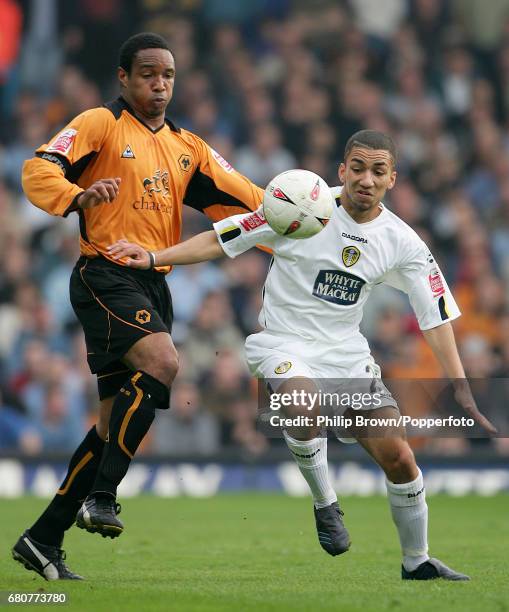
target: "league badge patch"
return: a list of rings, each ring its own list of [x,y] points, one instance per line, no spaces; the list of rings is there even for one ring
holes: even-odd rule
[[[212,155],[216,161],[226,172],[231,173],[235,170],[234,169],[229,162],[222,157],[217,151],[212,148],[210,148]]]
[[[261,226],[266,224],[267,222],[263,215],[256,211],[250,215],[245,218],[240,220],[240,223],[246,232],[251,231]]]
[[[63,155],[67,155],[70,151],[77,133],[77,130],[73,129],[68,129],[61,132],[47,148],[45,152],[53,152],[58,153]]]
[[[445,287],[444,287],[441,275],[438,269],[434,268],[428,276],[428,281],[432,292],[434,297],[439,297],[445,293]]]

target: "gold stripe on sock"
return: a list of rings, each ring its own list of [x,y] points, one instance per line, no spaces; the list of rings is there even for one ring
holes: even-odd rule
[[[65,495],[68,491],[72,483],[79,472],[93,457],[93,453],[89,450],[75,467],[69,477],[67,483],[64,488],[57,491],[57,494],[61,495]]]
[[[133,414],[139,406],[143,397],[143,391],[135,384],[142,374],[141,372],[137,372],[131,379],[132,384],[136,391],[136,397],[133,403],[125,415],[123,419],[119,433],[118,439],[118,443],[121,449],[127,454],[131,460],[134,456],[127,448],[124,443],[124,436],[130,420]]]

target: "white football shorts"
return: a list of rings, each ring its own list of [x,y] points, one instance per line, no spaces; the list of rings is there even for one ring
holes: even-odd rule
[[[381,380],[381,371],[371,355],[367,341],[363,336],[359,335],[343,342],[339,351],[337,347],[318,342],[310,342],[263,331],[247,337],[245,347],[247,363],[252,375],[268,381],[274,393],[284,380],[295,377],[306,377],[314,380],[320,389],[331,392],[347,388],[351,391],[370,393],[377,392],[381,394],[382,404],[363,406],[362,409],[371,409],[383,406],[392,406],[397,408],[397,403]]]

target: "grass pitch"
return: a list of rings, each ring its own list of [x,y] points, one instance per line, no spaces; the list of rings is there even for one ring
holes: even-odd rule
[[[86,583],[47,582],[10,559],[10,548],[22,531],[31,524],[45,504],[43,499],[0,500],[0,592],[66,592],[68,600],[63,609],[90,611],[172,610],[179,611],[319,611],[323,610],[360,611],[434,611],[451,610],[500,612],[509,611],[508,550],[509,538],[509,496],[452,498],[441,496],[429,497],[431,554],[472,577],[469,583],[401,582],[399,545],[386,500],[381,497],[341,499],[353,544],[349,553],[333,558],[320,549],[316,536],[310,499],[297,499],[279,495],[223,495],[208,499],[163,499],[147,496],[124,500],[122,519],[127,527],[125,533],[114,541],[73,528],[65,540],[69,567],[87,577]]]

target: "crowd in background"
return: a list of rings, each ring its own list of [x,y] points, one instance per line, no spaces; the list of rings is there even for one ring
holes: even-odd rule
[[[385,203],[425,239],[441,266],[464,315],[453,324],[468,376],[479,378],[509,377],[509,0],[490,0],[489,10],[478,0],[176,0],[75,0],[0,0],[0,347],[0,450],[69,452],[78,445],[97,410],[96,382],[88,370],[83,336],[68,300],[68,280],[78,252],[77,218],[53,218],[29,204],[21,190],[20,175],[23,161],[78,113],[118,96],[116,73],[118,47],[129,35],[146,29],[168,38],[177,63],[176,87],[167,113],[177,125],[197,133],[240,171],[262,187],[277,173],[297,166],[314,171],[334,186],[346,141],[357,129],[372,128],[392,134],[399,148],[398,181]],[[206,456],[231,445],[256,458],[267,450],[271,443],[256,429],[257,389],[243,362],[243,338],[258,329],[257,318],[269,256],[255,250],[236,259],[178,268],[168,277],[175,308],[174,340],[181,356],[180,373],[172,391],[172,409],[159,416],[141,451]],[[380,287],[365,312],[363,328],[386,377],[439,378],[442,371],[421,336],[405,295]],[[184,238],[210,227],[209,220],[189,209],[185,214]],[[467,452],[467,441],[430,442],[437,452]],[[490,443],[499,452],[508,452],[506,439]]]

